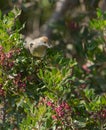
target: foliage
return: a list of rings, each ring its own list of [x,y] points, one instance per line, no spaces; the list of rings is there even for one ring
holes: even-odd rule
[[[0,100],[1,104],[0,107],[2,111],[0,121],[0,129],[5,130],[5,129],[12,130],[16,129],[27,130],[51,130],[49,129],[58,130],[92,130],[102,130],[106,121],[106,95],[103,90],[101,94],[99,89],[95,89],[99,87],[97,86],[102,86],[105,81],[106,75],[106,68],[102,67],[106,59],[105,55],[104,48],[105,39],[103,34],[105,26],[105,15],[98,9],[97,14],[98,18],[91,21],[89,27],[79,34],[75,33],[77,37],[76,43],[81,43],[81,44],[76,44],[76,49],[80,49],[79,56],[85,57],[84,62],[85,62],[82,66],[74,59],[69,59],[64,57],[63,52],[59,51],[56,47],[54,49],[48,50],[47,56],[42,60],[38,60],[30,55],[23,47],[23,41],[19,31],[21,27],[17,17],[20,13],[20,11],[15,9],[11,11],[8,15],[3,15],[0,11],[0,33],[1,31],[0,40]],[[84,42],[84,48],[83,48],[81,40],[85,41]],[[72,31],[76,31],[75,27]],[[80,30],[80,27],[76,28]],[[100,23],[98,27],[98,23]]]

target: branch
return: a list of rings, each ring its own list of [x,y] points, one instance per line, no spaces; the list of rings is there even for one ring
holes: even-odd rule
[[[64,15],[68,9],[72,9],[71,10],[77,6],[78,4],[78,0],[58,0],[56,4],[55,10],[54,11],[52,15],[48,21],[42,26],[41,31],[41,35],[44,35],[48,37],[49,38],[51,38],[53,31],[52,33],[53,29],[49,26],[52,25],[60,20]]]
[[[103,0],[101,6],[100,6],[103,11],[106,11],[106,0]]]

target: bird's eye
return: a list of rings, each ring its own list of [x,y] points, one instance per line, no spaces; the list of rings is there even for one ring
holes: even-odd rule
[[[47,43],[45,40],[44,43]]]
[[[30,43],[30,47],[34,46],[33,45],[33,43]]]

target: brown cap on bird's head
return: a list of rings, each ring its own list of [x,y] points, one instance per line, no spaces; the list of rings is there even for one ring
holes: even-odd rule
[[[52,48],[53,47],[50,40],[49,40],[47,36],[43,36],[39,38],[45,45],[47,48]]]
[[[46,44],[48,44],[49,40],[46,36],[42,36],[40,39]]]

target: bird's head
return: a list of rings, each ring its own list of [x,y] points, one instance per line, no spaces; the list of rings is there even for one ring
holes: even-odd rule
[[[42,36],[42,37],[32,40],[29,42],[29,50],[32,55],[36,57],[40,57],[38,58],[43,57],[44,57],[46,53],[47,48],[50,48],[49,41],[49,40],[46,36]]]

